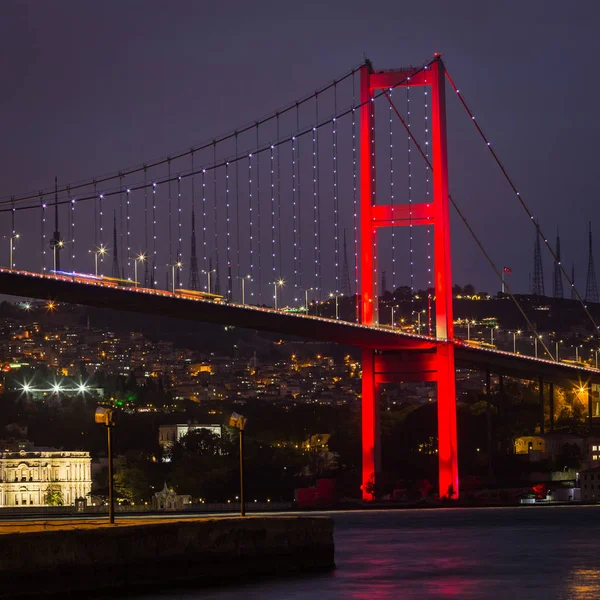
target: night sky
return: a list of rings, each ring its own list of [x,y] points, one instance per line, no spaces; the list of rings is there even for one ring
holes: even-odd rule
[[[564,265],[575,261],[577,286],[583,294],[587,259],[587,223],[591,220],[595,229],[595,251],[600,261],[600,224],[595,177],[600,122],[596,109],[600,85],[596,79],[597,46],[600,4],[589,0],[576,2],[540,1],[491,3],[478,1],[380,2],[248,2],[48,1],[4,1],[0,23],[2,83],[0,98],[1,198],[52,187],[55,174],[62,185],[109,173],[174,153],[231,131],[304,96],[370,58],[377,70],[422,64],[440,51],[449,71],[551,241],[559,225]],[[497,263],[514,269],[510,281],[516,292],[526,292],[533,261],[534,230],[448,87],[450,190]],[[500,285],[455,214],[453,218],[453,281],[495,293]],[[16,227],[30,238],[16,250],[17,265],[33,269],[39,253],[39,231],[19,222]],[[351,228],[351,198],[340,198],[343,226]],[[189,255],[189,215],[185,207],[183,231],[184,263]],[[552,258],[544,253],[546,294],[552,291]],[[0,237],[10,235],[10,216],[0,213]],[[1,238],[0,263],[8,263],[8,240]],[[264,240],[263,259],[270,270],[270,242]],[[408,284],[406,271],[399,267],[395,284]],[[85,254],[90,246],[89,239],[79,241],[78,252]],[[405,148],[407,139],[395,128],[394,137]],[[414,284],[422,288],[425,276],[417,275]],[[302,157],[308,167],[308,139]],[[397,187],[405,186],[399,166]],[[189,187],[185,187],[184,207],[188,206]],[[333,250],[324,240],[323,254]]]

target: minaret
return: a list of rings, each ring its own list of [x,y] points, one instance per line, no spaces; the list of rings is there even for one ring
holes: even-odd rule
[[[598,289],[595,276],[594,264],[593,259],[592,238],[591,221],[589,224],[589,239],[588,262],[588,267],[586,285],[585,302],[591,302],[598,303],[599,301]]]
[[[60,249],[61,251],[60,241],[61,239],[59,229],[58,201],[57,182],[57,176],[55,176],[55,229],[53,237],[50,244],[53,249],[56,258],[55,261],[55,271],[61,271],[60,260]]]
[[[343,253],[344,251],[343,260],[342,274],[341,289],[341,295],[349,297],[351,294],[351,290],[349,274],[349,269],[347,253],[346,234],[346,229],[344,229],[343,244]]]
[[[196,249],[195,219],[195,213],[194,208],[192,205],[191,226],[191,246],[189,279],[188,286],[190,290],[198,290],[198,282],[199,278],[198,269]]]
[[[575,282],[575,273],[574,262],[572,262],[571,277],[572,286],[571,289],[571,299],[574,300],[576,299]]]
[[[543,269],[539,232],[536,232],[536,237],[534,245],[534,267],[531,290],[533,295],[541,296],[545,296],[544,284]]]
[[[561,268],[560,245],[560,240],[557,227],[556,250],[556,260],[554,266],[554,273],[553,296],[556,298],[563,298],[563,288]]]
[[[113,256],[112,273],[112,277],[119,278],[121,277],[120,269],[119,267],[117,239],[117,229],[116,214],[116,210],[114,210],[114,214],[113,239]]]

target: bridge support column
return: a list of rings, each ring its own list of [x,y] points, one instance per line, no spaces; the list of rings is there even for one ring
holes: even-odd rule
[[[539,379],[539,388],[540,410],[540,434],[544,436],[545,430],[545,412],[544,389],[544,382],[542,376]]]
[[[367,485],[370,480],[374,482],[381,469],[380,424],[379,396],[378,391],[379,385],[376,380],[375,365],[375,351],[370,349],[364,349],[362,355],[362,483],[361,487],[363,500],[373,500],[372,494],[367,492]]]
[[[440,497],[457,498],[459,493],[456,411],[455,369],[454,360],[454,347],[450,344],[439,344],[436,351],[437,373],[438,430],[439,485],[439,491]]]
[[[550,382],[549,387],[549,410],[550,414],[549,425],[550,431],[553,432],[554,430],[554,384]]]
[[[586,386],[587,390],[587,394],[588,414],[588,435],[592,435],[592,421],[593,417],[592,410],[592,397],[591,388],[592,384],[590,383]]]

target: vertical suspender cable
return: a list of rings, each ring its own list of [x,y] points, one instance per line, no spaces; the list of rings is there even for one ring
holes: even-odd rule
[[[259,296],[262,303],[262,273],[261,262],[262,264],[261,255],[261,223],[260,200],[260,158],[261,154],[259,151],[260,144],[259,135],[259,124],[257,121],[256,126],[256,185],[257,229],[257,244],[258,266],[258,282]]]
[[[390,168],[390,198],[392,209],[392,218],[395,217],[394,207],[395,207],[394,179],[394,163],[393,140],[393,112],[392,107],[390,104],[389,113],[389,146]],[[391,236],[392,236],[391,252],[392,264],[392,302],[394,302],[394,296],[396,288],[396,269],[395,246],[395,226],[392,226]],[[389,93],[391,98],[393,90],[390,87]],[[385,293],[384,289],[381,293]]]
[[[168,238],[169,246],[169,265],[173,265],[173,256],[172,233],[172,199],[171,176],[171,160],[169,157],[168,162],[168,230],[169,234]],[[170,274],[168,269],[167,274],[167,281]]]
[[[235,190],[236,200],[236,273],[237,277],[242,277],[243,275],[240,270],[240,225],[239,196],[239,169],[238,136],[237,132],[235,132],[235,176],[236,186]]]
[[[225,185],[226,229],[226,251],[227,273],[227,284],[226,297],[231,301],[232,295],[231,264],[230,231],[230,193],[229,170],[229,162],[226,162],[225,167]]]
[[[123,176],[121,172],[120,177],[120,183],[119,206],[119,265],[122,271],[116,276],[122,277],[124,268],[124,255],[123,226]]]
[[[153,241],[152,239],[153,249],[153,259],[151,271],[151,287],[154,288],[157,283],[156,279],[157,257],[157,253],[156,242],[157,238],[156,233],[156,205],[157,183],[153,181],[152,194],[152,216],[153,224],[152,233]]]
[[[218,228],[218,212],[217,189],[217,145],[216,140],[213,140],[213,210],[214,243],[215,261],[215,284],[214,289],[215,293],[219,294],[221,293],[220,286],[220,268],[218,248],[219,237]]]
[[[411,136],[410,132],[411,122],[410,99],[410,86],[406,86],[407,110],[407,130],[408,128],[407,140],[408,179],[407,177],[408,187],[409,226],[409,251],[410,285],[411,319],[414,327],[415,314],[414,305],[414,259],[413,236],[412,205],[412,161]]]
[[[182,228],[181,215],[182,210],[181,207],[181,177],[179,174],[177,181],[177,194],[178,198],[177,200],[178,222],[178,236],[177,243],[176,262],[181,264],[182,260],[182,256],[181,247],[182,241],[181,232]],[[176,287],[181,287],[181,267],[176,268]]]
[[[427,243],[427,281],[428,285],[427,294],[427,307],[428,335],[431,336],[433,331],[432,326],[432,246],[431,242],[433,233],[430,225],[426,227]],[[425,123],[425,153],[428,160],[429,158],[429,132],[428,109],[427,74],[427,67],[425,67],[424,107]],[[425,200],[428,208],[430,203],[430,178],[429,165],[426,161],[425,168]]]
[[[297,175],[296,181],[297,195],[298,200],[297,205],[298,227],[298,246],[297,250],[298,258],[298,286],[302,287],[303,283],[302,276],[302,217],[301,219],[302,211],[301,183],[300,160],[300,137],[297,137],[296,144],[296,153]],[[296,102],[296,134],[298,135],[300,131],[299,102]],[[299,298],[295,298],[296,303]]]
[[[42,272],[46,272],[46,235],[45,231],[46,215],[46,204],[44,201],[43,196],[40,191],[41,218],[41,245],[42,267]]]
[[[319,95],[315,93],[316,113],[316,150],[315,154],[316,162],[316,179],[317,201],[317,213],[318,251],[318,260],[317,264],[318,272],[318,296],[320,301],[322,297],[322,275],[321,252],[321,224],[320,181],[319,146]]]
[[[272,265],[272,280],[276,282],[276,253],[275,238],[276,234],[275,223],[275,195],[274,172],[274,146],[272,144],[270,150],[270,184],[271,206],[271,243]]]
[[[93,205],[94,211],[94,246],[96,250],[98,247],[98,215],[97,213],[98,207],[97,186],[95,178],[93,183],[94,187],[94,201]]]
[[[201,179],[202,186],[202,238],[203,258],[204,272],[208,274],[207,243],[207,239],[206,222],[207,218],[206,211],[206,169],[202,169],[202,181]],[[205,284],[204,289],[208,292],[208,288]]]
[[[126,191],[126,235],[127,257],[127,269],[126,278],[131,279],[131,234],[130,211],[130,206],[131,190],[128,188]]]
[[[338,185],[337,162],[337,123],[336,119],[337,113],[337,83],[334,82],[334,116],[332,120],[333,166],[333,188],[334,230],[334,256],[335,278],[335,291],[336,297],[339,293],[340,287],[339,281],[340,279],[339,260],[339,225],[338,202]]]
[[[355,106],[356,96],[356,91],[355,76],[353,72],[352,79],[352,88],[353,92],[352,105],[352,150],[353,194],[354,250],[355,274],[355,319],[357,323],[360,321],[359,286],[359,272],[358,249],[358,214],[357,191],[357,160],[356,137],[356,110]]]
[[[312,132],[312,168],[313,190],[313,223],[314,233],[313,237],[314,241],[314,286],[315,290],[318,289],[319,283],[318,275],[319,271],[319,266],[318,247],[319,243],[317,221],[318,223],[318,202],[317,179],[317,167],[316,163],[317,159],[316,152],[317,148],[316,141],[316,127],[313,127]]]
[[[249,240],[250,250],[249,254],[250,258],[249,260],[250,264],[250,281],[254,282],[254,276],[253,233],[253,210],[252,203],[253,205],[252,196],[252,152],[248,156],[248,188],[249,210],[249,234],[250,232]],[[253,285],[250,296],[254,296]]]
[[[281,214],[281,183],[280,160],[280,146],[279,142],[280,136],[280,122],[279,113],[277,113],[276,120],[276,128],[277,144],[276,148],[277,168],[277,211],[278,215],[277,220],[278,249],[279,263],[279,273],[281,277],[283,274],[282,241]]]
[[[293,235],[292,239],[293,251],[293,285],[295,298],[297,295],[298,277],[297,249],[298,245],[297,240],[297,217],[296,178],[296,137],[292,135],[291,148],[291,162],[292,208],[292,219]]]
[[[75,215],[76,199],[74,198],[70,198],[69,206],[70,206],[71,218],[71,266],[73,271],[76,271],[75,264],[75,254],[76,232],[76,213]],[[68,185],[69,194],[69,198],[70,196],[70,187]]]

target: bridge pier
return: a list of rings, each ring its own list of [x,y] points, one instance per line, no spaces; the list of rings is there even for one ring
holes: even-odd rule
[[[539,388],[540,410],[540,434],[543,435],[545,434],[545,412],[544,389],[544,380],[540,375],[539,380]]]
[[[554,430],[554,384],[550,382],[549,387],[549,410],[550,414],[549,423],[550,431],[553,432]]]
[[[429,347],[386,352],[364,349],[362,356],[362,483],[361,487],[363,500],[368,501],[372,500],[372,495],[369,491],[379,475],[381,470],[379,386],[383,384],[415,381],[435,381],[437,385],[439,482],[440,497],[457,498],[459,490],[457,448],[456,405],[454,346],[447,343],[437,343]]]
[[[587,392],[588,415],[588,435],[592,436],[592,421],[593,423],[592,402],[591,383],[586,386]]]
[[[369,482],[374,481],[381,471],[380,421],[379,384],[376,380],[375,371],[375,351],[371,349],[363,349],[362,356],[362,483],[361,487],[363,500],[370,500],[374,497],[368,492]]]

